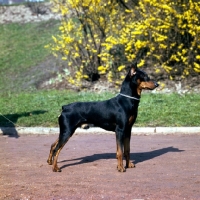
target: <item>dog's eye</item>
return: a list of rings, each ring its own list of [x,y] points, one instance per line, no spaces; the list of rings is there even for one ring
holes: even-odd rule
[[[151,79],[147,76],[146,75],[144,79],[146,80],[144,81],[149,81]]]
[[[144,82],[145,80],[145,82],[150,80],[150,79],[147,75],[143,75],[141,78]]]

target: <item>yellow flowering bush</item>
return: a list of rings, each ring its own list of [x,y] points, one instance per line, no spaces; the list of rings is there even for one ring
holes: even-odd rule
[[[177,75],[184,77],[188,75],[191,71],[200,73],[200,12],[200,2],[193,0],[179,0],[175,1],[167,0],[140,0],[136,1],[126,0],[122,1],[100,0],[69,0],[65,1],[53,0],[53,10],[62,14],[62,18],[60,28],[60,34],[52,37],[54,42],[50,45],[51,49],[55,55],[61,54],[63,60],[66,60],[67,66],[73,68],[75,72],[67,79],[72,83],[77,83],[84,79],[95,80],[99,77],[92,75],[99,74],[106,75],[108,80],[117,84],[126,71],[126,66],[133,62],[137,62],[139,67],[147,66],[153,68],[157,74],[163,68],[168,75],[170,79]]]
[[[137,61],[139,67],[145,66],[152,67],[159,73],[158,66],[163,69],[169,74],[169,78],[172,80],[175,75],[182,75],[182,79],[192,71],[200,73],[200,44],[199,40],[200,32],[200,2],[191,0],[178,1],[164,0],[140,0],[137,6],[133,8],[129,8],[133,10],[125,17],[125,24],[123,23],[123,27],[119,30],[117,39],[118,43],[124,46],[126,59],[131,62],[133,60]],[[113,36],[111,34],[106,40],[105,45],[107,49],[112,48],[116,45],[116,38],[112,40]]]

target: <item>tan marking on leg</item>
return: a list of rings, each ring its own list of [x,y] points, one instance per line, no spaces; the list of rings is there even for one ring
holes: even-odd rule
[[[58,157],[60,152],[64,146],[63,144],[62,147],[60,147],[56,153],[55,157],[54,155],[53,163],[53,167],[52,168],[53,172],[61,172],[61,170],[58,166],[57,163]]]
[[[116,150],[116,157],[118,160],[118,144],[116,144],[117,149]]]
[[[53,159],[53,151],[58,143],[58,139],[59,140],[58,138],[51,146],[49,156],[47,162],[49,165],[52,165]]]
[[[126,168],[131,168],[135,167],[134,162],[133,164],[130,160],[130,139],[129,138],[125,138],[124,143],[124,156],[126,160]]]
[[[125,172],[125,169],[123,165],[123,152],[119,144],[117,144],[117,159],[118,163],[117,168],[119,172]]]
[[[58,149],[58,151],[56,153],[55,157],[54,155],[53,163],[53,167],[52,168],[53,172],[61,172],[61,169],[58,167],[57,162],[59,154],[62,149],[67,142],[68,140]]]

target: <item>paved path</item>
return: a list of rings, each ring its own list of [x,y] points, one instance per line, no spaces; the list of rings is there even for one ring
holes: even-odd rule
[[[144,135],[167,134],[200,134],[200,127],[133,127],[132,130],[132,134],[137,135]],[[0,127],[0,135],[9,135],[13,136],[18,137],[18,135],[29,134],[58,134],[59,132],[59,128],[57,127],[58,128],[50,127],[52,128],[46,127]],[[114,134],[114,132],[106,131],[103,129],[96,127],[92,127],[90,128],[85,130],[85,129],[78,128],[75,133],[88,134],[96,134],[97,132],[103,134]]]
[[[67,199],[94,200],[104,199],[109,200],[118,200],[125,199],[132,200],[136,199],[153,200],[157,199],[190,200],[200,199],[200,154],[199,150],[200,146],[200,136],[195,134],[191,135],[180,135],[176,134],[170,135],[133,135],[131,142],[131,157],[137,168],[129,169],[124,173],[117,172],[115,154],[116,148],[115,136],[110,134],[75,134],[62,150],[59,159],[59,165],[62,169],[62,173],[54,173],[46,162],[51,144],[57,137],[57,135],[23,135],[18,138],[5,136],[0,135],[0,199],[13,200],[19,199],[24,200],[63,200]]]

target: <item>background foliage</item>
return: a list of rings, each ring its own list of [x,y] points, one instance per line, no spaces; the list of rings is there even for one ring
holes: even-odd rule
[[[72,83],[80,84],[81,79],[85,78],[92,81],[98,79],[100,74],[105,74],[107,78],[110,82],[120,83],[119,79],[123,79],[126,66],[133,62],[137,62],[139,67],[143,67],[147,66],[153,68],[156,73],[166,72],[171,80],[178,76],[180,79],[185,77],[192,73],[200,73],[200,44],[199,40],[200,28],[200,2],[193,0],[179,0],[175,1],[165,0],[137,0],[139,1],[125,0],[116,1],[108,0],[70,0],[66,1],[52,0],[54,4],[54,11],[62,14],[62,20],[59,29],[61,33],[53,37],[54,42],[48,46],[53,51],[55,55],[62,54],[62,58],[68,63],[68,67],[74,71],[67,79]]]
[[[5,126],[13,126],[10,120],[18,126],[57,126],[57,117],[60,113],[62,105],[77,101],[92,101],[103,100],[116,96],[112,93],[100,93],[95,90],[89,90],[89,92],[73,92],[66,90],[66,87],[59,87],[51,86],[55,89],[45,90],[49,87],[38,87],[39,83],[43,83],[50,78],[54,76],[54,71],[59,72],[60,66],[51,55],[48,49],[44,49],[44,45],[51,41],[51,35],[57,35],[59,22],[54,20],[34,23],[8,23],[0,25],[0,44],[1,48],[0,55],[0,115],[0,127]],[[136,126],[199,126],[200,116],[199,109],[200,94],[193,94],[190,89],[188,94],[181,93],[181,95],[177,94],[144,94],[140,102],[139,113]],[[116,46],[116,49],[121,49],[121,46]],[[121,68],[123,73],[123,64]],[[118,68],[115,69],[118,73]],[[9,119],[5,119],[4,116]]]

